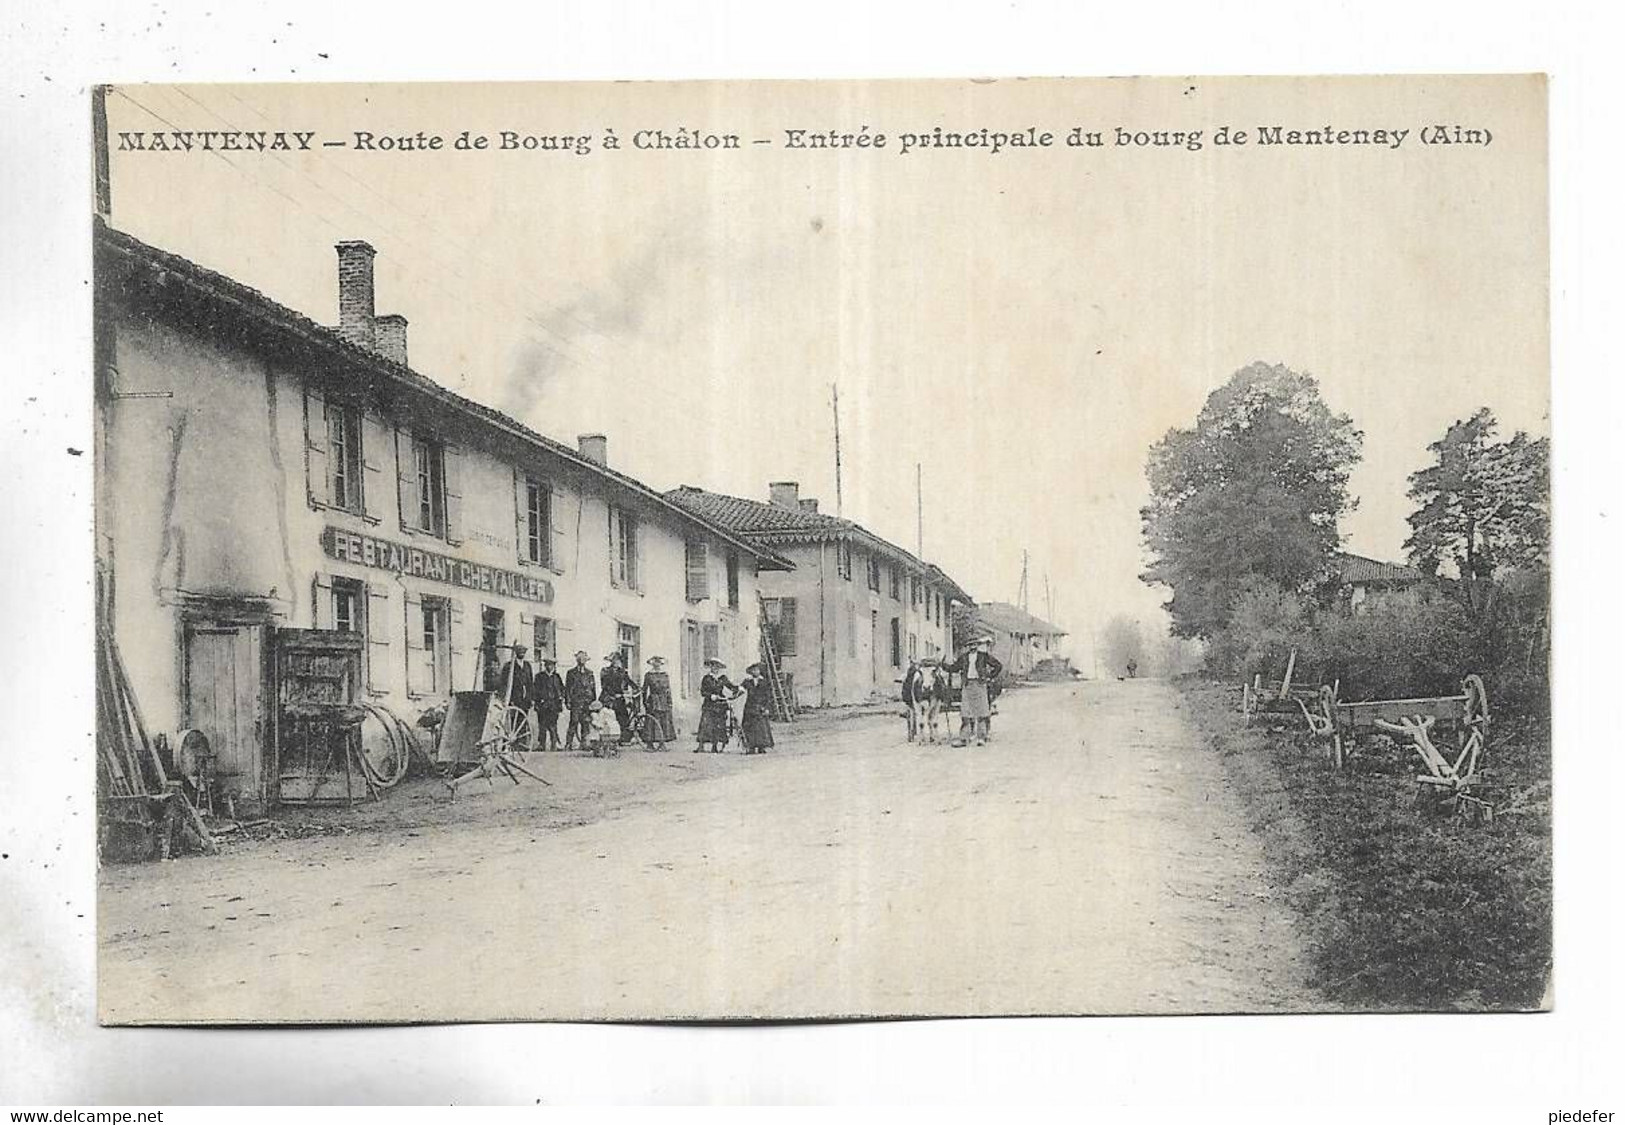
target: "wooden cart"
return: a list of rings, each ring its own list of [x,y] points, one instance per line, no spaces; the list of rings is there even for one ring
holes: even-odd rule
[[[1481,677],[1470,675],[1463,681],[1461,694],[1448,696],[1349,702],[1338,700],[1332,688],[1323,689],[1315,707],[1303,707],[1312,732],[1326,741],[1328,756],[1334,767],[1342,769],[1358,738],[1380,733],[1406,739],[1427,771],[1417,775],[1419,804],[1431,800],[1451,806],[1460,816],[1487,821],[1493,814],[1492,806],[1473,792],[1484,781],[1480,766],[1485,748],[1490,718],[1486,691]],[[1435,733],[1442,730],[1452,733],[1455,744],[1448,754],[1435,740]]]
[[[1301,713],[1307,705],[1316,704],[1322,693],[1321,686],[1294,683],[1298,652],[1294,647],[1290,652],[1282,678],[1278,685],[1264,683],[1261,674],[1256,674],[1250,682],[1244,682],[1242,688],[1242,710],[1247,724],[1251,725],[1255,717],[1262,714],[1293,715]],[[1331,689],[1335,695],[1336,684]]]

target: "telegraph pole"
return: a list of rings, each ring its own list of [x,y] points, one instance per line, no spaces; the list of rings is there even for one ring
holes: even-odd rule
[[[917,462],[916,469],[917,517],[917,554],[920,559],[924,560],[923,541],[923,483],[921,462]]]
[[[837,516],[842,516],[843,507],[842,468],[839,415],[838,384],[832,383],[832,407],[834,428],[836,511]]]

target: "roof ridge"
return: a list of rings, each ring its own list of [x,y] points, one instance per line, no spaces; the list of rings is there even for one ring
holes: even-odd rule
[[[565,459],[577,467],[657,501],[677,515],[694,522],[731,543],[777,565],[792,566],[785,558],[671,499],[669,495],[636,478],[589,459],[567,444],[540,432],[502,411],[461,394],[418,370],[348,341],[333,326],[325,325],[236,278],[149,243],[125,231],[114,228],[99,215],[94,218],[94,238],[116,252],[142,257],[158,268],[188,274],[194,284],[225,289],[217,297],[243,306],[252,300],[269,308],[245,308],[244,313],[268,319],[273,315],[291,320],[289,327],[313,336],[312,343],[336,350],[354,362],[365,364],[386,375],[442,400],[485,424],[493,425]]]

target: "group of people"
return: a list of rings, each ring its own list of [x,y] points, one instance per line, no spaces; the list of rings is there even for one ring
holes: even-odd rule
[[[554,657],[542,657],[540,672],[532,668],[524,645],[514,645],[494,684],[498,699],[527,715],[534,714],[535,736],[525,748],[552,751],[579,749],[605,757],[640,739],[649,752],[665,751],[677,738],[672,689],[663,656],[650,656],[641,684],[635,681],[620,650],[605,656],[602,672],[594,673],[588,652],[576,651],[573,666],[561,677]],[[725,662],[710,658],[700,684],[701,712],[695,752],[721,752],[735,732],[731,702],[745,698],[737,729],[747,754],[763,753],[774,745],[771,729],[772,695],[764,664],[751,664],[738,686],[727,679]],[[557,728],[565,711],[569,712],[568,726],[562,742]]]
[[[930,657],[923,660],[911,659],[902,683],[902,698],[907,716],[909,741],[923,740],[934,744],[937,740],[939,715],[950,702],[949,673],[962,676],[959,734],[954,743],[961,746],[973,740],[977,746],[984,745],[990,735],[991,705],[995,684],[1003,669],[1002,663],[993,656],[991,640],[984,636],[949,662]]]

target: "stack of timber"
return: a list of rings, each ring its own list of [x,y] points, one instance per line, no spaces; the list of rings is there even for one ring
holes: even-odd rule
[[[178,850],[215,854],[218,847],[179,779],[172,779],[142,719],[139,705],[112,635],[100,578],[98,584],[96,677],[98,772],[99,852],[103,859],[168,859]]]

